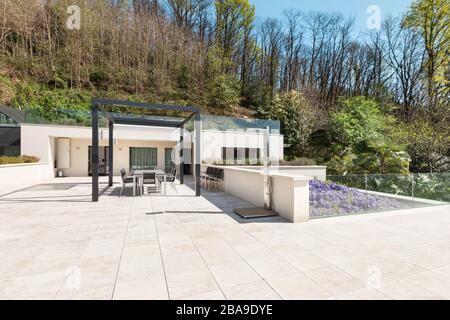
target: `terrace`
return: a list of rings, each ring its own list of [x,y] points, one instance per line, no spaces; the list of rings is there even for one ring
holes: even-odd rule
[[[96,110],[102,104],[154,109],[166,106],[103,100],[93,106],[92,128],[28,124],[22,125],[23,149],[40,152],[41,163],[3,166],[0,193],[0,260],[0,299],[414,299],[450,299],[450,230],[448,174],[327,176],[324,166],[286,167],[272,165],[283,155],[282,138],[277,123],[262,120],[252,121],[211,116],[201,117],[196,109],[168,106],[189,113],[183,117],[163,118],[159,115],[134,115]],[[168,192],[136,194],[129,187],[120,199],[121,179],[116,175],[119,168],[133,169],[132,147],[157,145],[153,164],[161,170],[167,165],[179,167],[178,181],[165,185]],[[279,216],[244,220],[234,213],[235,208],[269,207]],[[223,173],[215,189],[202,189],[200,177],[212,168]],[[187,154],[194,157],[192,174],[184,173],[184,161]],[[48,179],[62,169],[71,177]],[[176,128],[170,132],[160,131],[160,126]],[[163,154],[168,148],[175,157]],[[105,159],[99,161],[100,148]],[[184,135],[190,130],[196,133]]]
[[[192,179],[186,177],[185,185],[176,184],[168,186],[167,196],[153,194],[134,198],[129,190],[126,196],[118,199],[119,181],[115,180],[112,188],[108,188],[108,177],[100,177],[100,202],[91,202],[91,180],[87,177],[48,180],[36,186],[11,192],[0,197],[0,261],[0,299],[7,299],[450,299],[450,205],[426,207],[315,220],[301,224],[292,224],[279,217],[254,220],[243,220],[233,213],[233,208],[251,205],[227,193],[202,190],[202,197],[195,197]]]

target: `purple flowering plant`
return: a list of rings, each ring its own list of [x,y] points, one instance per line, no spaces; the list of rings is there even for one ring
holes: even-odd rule
[[[368,211],[386,210],[397,209],[401,207],[401,203],[394,199],[372,194],[366,194],[366,192],[331,182],[325,182],[318,180],[310,181],[310,216],[314,217],[323,216],[342,215],[354,213],[360,213]]]

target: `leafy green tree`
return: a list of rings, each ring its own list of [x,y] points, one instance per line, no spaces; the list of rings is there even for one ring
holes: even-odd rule
[[[239,104],[240,98],[240,90],[239,85],[236,79],[228,75],[221,72],[222,60],[221,61],[222,50],[218,47],[214,47],[209,51],[207,59],[208,61],[205,70],[207,82],[207,104],[211,107],[224,109],[228,109]]]
[[[339,174],[346,175],[350,173],[356,173],[356,167],[354,162],[357,157],[352,151],[351,149],[346,149],[339,155],[333,155],[331,159],[327,163],[327,170],[328,174]]]
[[[255,17],[255,6],[250,4],[249,0],[215,0],[216,20],[216,37],[217,43],[222,50],[222,58],[225,62],[224,69],[226,72],[230,72],[232,68],[228,65],[228,61],[232,61],[241,44],[242,40],[248,40],[248,34]]]
[[[433,122],[423,117],[417,118],[409,123],[401,124],[397,129],[397,139],[408,146],[408,151],[413,157],[414,170],[420,172],[425,170],[431,173],[435,171],[443,171],[448,170],[450,163],[450,128],[448,124],[448,118],[444,116],[440,122]]]
[[[369,142],[369,149],[367,153],[364,153],[358,156],[358,159],[368,159],[373,161],[370,166],[358,165],[362,170],[366,169],[369,173],[373,173],[377,172],[382,174],[385,173],[395,173],[408,174],[409,170],[410,157],[408,153],[404,151],[404,146],[394,144],[391,138],[387,138]]]
[[[305,149],[308,144],[310,137],[316,126],[317,114],[317,110],[310,105],[302,94],[296,91],[291,91],[289,92],[275,95],[273,100],[270,105],[265,108],[260,109],[259,112],[263,117],[273,119],[279,120],[281,124],[281,130],[284,135],[285,143],[289,145],[286,156],[290,159],[300,155]]]
[[[341,99],[337,110],[333,111],[330,118],[331,122],[331,131],[335,139],[343,145],[354,146],[378,139],[382,136],[387,125],[393,122],[393,118],[382,114],[379,107],[378,103],[374,100],[359,96],[348,99]]]
[[[261,79],[253,79],[248,82],[242,91],[242,97],[241,104],[246,107],[254,110],[263,109],[271,104],[271,94],[270,87],[265,84]]]
[[[427,57],[425,64],[427,83],[427,92],[429,105],[432,110],[436,108],[439,96],[444,99],[448,99],[448,93],[450,92],[449,79],[446,75],[449,66],[450,44],[450,0],[415,0],[412,4],[403,22],[404,26],[419,31],[422,36]]]
[[[404,145],[394,143],[392,131],[395,121],[393,117],[382,112],[379,105],[376,101],[362,97],[355,97],[339,101],[340,105],[337,110],[333,111],[330,117],[332,138],[337,143],[336,152],[328,163],[330,170],[334,173],[345,174],[350,172],[357,173],[407,173],[409,169],[409,156],[404,150]]]

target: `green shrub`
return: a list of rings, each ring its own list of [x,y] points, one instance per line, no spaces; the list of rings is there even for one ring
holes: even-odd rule
[[[238,105],[239,101],[239,86],[238,82],[234,79],[228,76],[224,75],[219,75],[211,84],[211,89],[208,98],[208,103],[211,107],[220,108],[224,109],[229,110],[234,106]]]
[[[89,72],[89,78],[90,82],[94,84],[97,87],[104,89],[106,89],[110,80],[109,71],[106,67],[100,66],[94,66]]]
[[[369,173],[398,173],[407,174],[409,171],[410,155],[405,151],[405,146],[398,143],[393,130],[396,125],[395,119],[390,115],[383,112],[378,102],[374,100],[363,97],[354,97],[347,99],[341,99],[338,108],[331,113],[331,129],[334,151],[332,156],[327,164],[330,174]]]
[[[347,99],[341,99],[339,102],[339,107],[331,113],[331,130],[335,139],[343,145],[353,146],[371,141],[380,139],[385,134],[386,128],[393,123],[393,118],[381,112],[379,104],[374,100],[360,96]]]
[[[298,157],[291,160],[286,160],[280,161],[280,165],[283,166],[310,166],[317,165],[316,161],[312,159],[300,157]]]
[[[40,159],[38,157],[32,156],[25,155],[21,156],[14,157],[10,156],[0,156],[0,165],[11,164],[30,163],[35,163],[39,162]]]
[[[67,83],[62,79],[58,77],[55,77],[49,81],[48,84],[49,87],[57,89],[67,89]]]
[[[264,106],[258,110],[261,117],[269,119],[275,119],[280,121],[281,125],[281,131],[284,136],[284,142],[291,146],[286,149],[286,156],[288,159],[292,159],[297,155],[303,154],[308,144],[311,135],[316,127],[318,114],[316,108],[310,105],[302,93],[294,91],[275,95],[272,103],[268,106]]]
[[[353,174],[338,176],[327,176],[327,179],[336,183],[344,185],[352,188],[365,189],[372,191],[405,196],[446,202],[450,202],[450,173],[426,174],[380,174],[358,175]]]

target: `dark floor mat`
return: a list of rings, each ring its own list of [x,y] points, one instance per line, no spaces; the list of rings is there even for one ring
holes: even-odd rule
[[[261,218],[277,216],[275,212],[271,210],[267,210],[263,208],[255,207],[251,207],[247,208],[237,208],[233,209],[234,212],[240,216],[245,219]]]

